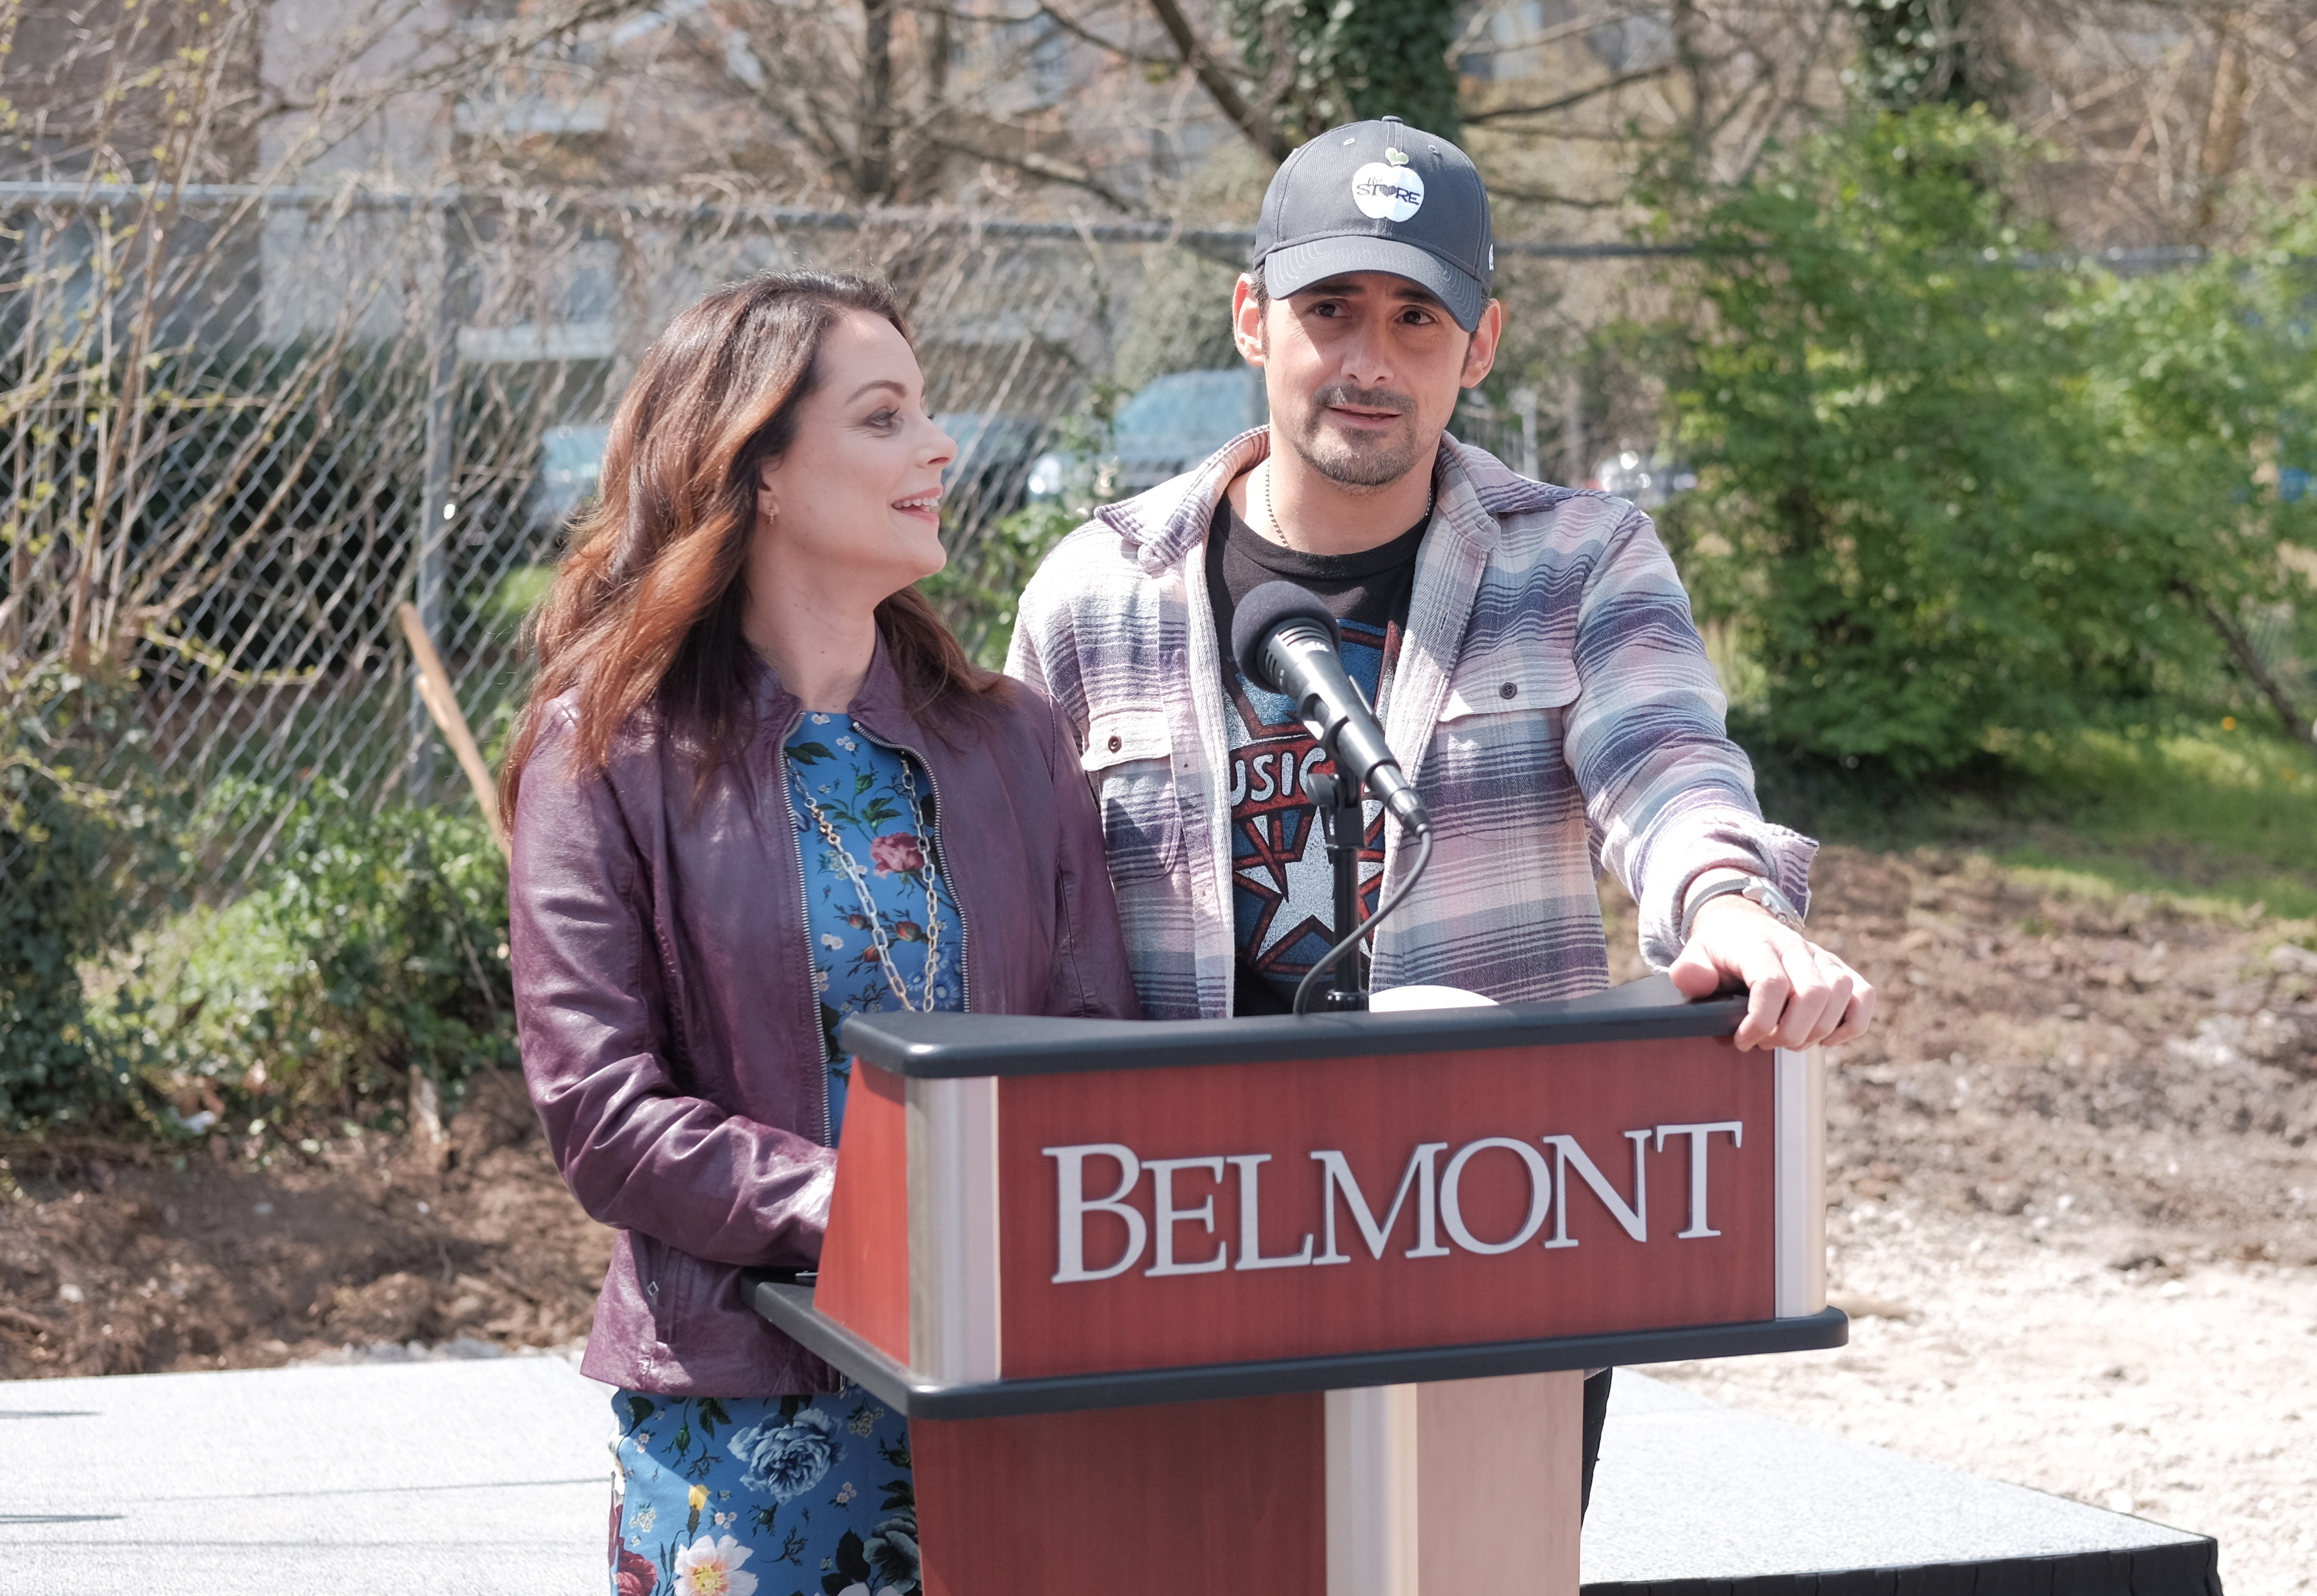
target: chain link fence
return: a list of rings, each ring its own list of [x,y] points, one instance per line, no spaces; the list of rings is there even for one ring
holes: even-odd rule
[[[879,272],[901,287],[917,327],[932,405],[962,442],[945,536],[967,566],[989,526],[1021,504],[1031,461],[1110,368],[1154,229],[1079,229],[999,220],[505,199],[211,188],[86,193],[23,183],[0,187],[8,235],[0,275],[0,345],[9,410],[0,462],[0,723],[18,727],[7,760],[98,803],[148,783],[192,796],[191,841],[205,892],[226,895],[250,877],[295,801],[323,781],[357,806],[436,795],[437,736],[412,692],[412,661],[393,620],[398,601],[413,601],[450,666],[462,707],[488,748],[519,694],[517,629],[555,557],[566,517],[590,494],[609,411],[650,337],[673,312],[713,285],[764,270],[815,264]],[[0,895],[31,870],[40,828],[8,828]],[[129,682],[119,724],[91,722],[92,682]]]
[[[545,584],[568,517],[591,493],[609,414],[643,349],[673,313],[713,286],[761,271],[815,265],[881,273],[904,292],[935,411],[962,445],[946,513],[956,593],[1009,596],[1028,571],[987,534],[1024,501],[1033,464],[1125,365],[1162,368],[1232,360],[1221,309],[1246,236],[962,216],[663,205],[648,201],[199,185],[143,189],[0,183],[0,358],[8,421],[0,441],[0,725],[17,728],[0,757],[131,822],[147,791],[179,793],[192,806],[185,839],[204,896],[228,896],[253,876],[294,806],[320,785],[351,806],[439,798],[450,776],[394,615],[410,600],[448,663],[463,710],[488,750],[520,700],[519,623]],[[1475,402],[1457,429],[1517,462],[1539,459],[1537,397],[1509,407]],[[0,900],[26,876],[44,839],[38,825],[0,829]],[[986,655],[1011,615],[978,613],[971,597],[953,600],[953,619]],[[1546,396],[1541,459],[1560,465],[1561,427]]]

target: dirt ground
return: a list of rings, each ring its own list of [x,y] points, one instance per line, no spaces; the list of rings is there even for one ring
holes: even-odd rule
[[[314,1153],[275,1146],[262,1166],[221,1137],[182,1163],[151,1148],[81,1144],[13,1152],[6,1163],[18,1197],[0,1205],[0,1378],[267,1367],[372,1343],[483,1340],[506,1346],[558,1345],[586,1334],[611,1236],[580,1212],[548,1159],[519,1080],[508,1074],[477,1088],[441,1147],[372,1136],[314,1144]]]
[[[1652,1369],[1722,1401],[2217,1538],[2230,1596],[2317,1593],[2317,992],[2310,924],[2193,914],[2159,901],[2064,893],[2036,878],[1938,853],[1896,858],[1830,849],[1818,869],[1813,932],[1877,983],[1883,1006],[1867,1039],[1829,1054],[1829,1284],[1854,1320],[1851,1345],[1836,1351]]]
[[[1951,854],[1875,855],[1834,848],[1820,858],[1812,931],[1880,985],[1884,1007],[1871,1037],[1829,1057],[1829,1230],[1835,1291],[1856,1318],[1852,1345],[1838,1352],[1676,1368],[1671,1374],[1729,1401],[2219,1537],[2232,1596],[2317,1592],[2317,961],[2312,927],[2081,890]],[[272,1365],[376,1344],[475,1338],[509,1346],[563,1345],[584,1333],[609,1238],[579,1213],[551,1169],[514,1082],[482,1089],[440,1149],[350,1137],[253,1164],[223,1139],[183,1164],[152,1149],[82,1146],[12,1152],[0,1190],[0,1378]],[[1613,947],[1632,948],[1630,906],[1613,914]]]

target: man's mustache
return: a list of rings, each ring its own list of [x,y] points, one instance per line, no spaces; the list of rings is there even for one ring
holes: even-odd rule
[[[1411,396],[1383,388],[1367,388],[1348,385],[1333,385],[1321,388],[1314,397],[1318,407],[1340,407],[1387,412],[1397,415],[1406,415],[1413,412],[1417,404]]]

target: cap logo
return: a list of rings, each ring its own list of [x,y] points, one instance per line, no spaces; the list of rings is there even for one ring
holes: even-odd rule
[[[1425,186],[1421,176],[1408,165],[1374,161],[1360,167],[1352,179],[1352,193],[1358,209],[1370,218],[1405,222],[1416,215],[1425,201]],[[1404,163],[1409,158],[1399,150],[1387,150],[1388,160]]]

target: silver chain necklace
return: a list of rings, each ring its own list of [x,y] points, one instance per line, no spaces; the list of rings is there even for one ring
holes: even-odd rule
[[[1284,547],[1293,548],[1276,514],[1273,503],[1272,486],[1273,468],[1267,459],[1263,464],[1263,496],[1265,511],[1276,541]],[[1436,485],[1428,481],[1427,503],[1420,523],[1428,523],[1433,515],[1436,495]]]
[[[912,1001],[907,983],[893,959],[890,942],[863,869],[843,843],[826,811],[810,794],[801,772],[790,766],[791,778],[844,874],[854,886],[869,924],[872,944],[887,983],[906,1011],[931,1012],[935,1009],[935,976],[938,963],[942,926],[933,851],[929,840],[922,832],[913,831],[926,877],[926,956],[921,1002]],[[901,783],[913,819],[919,814],[913,774],[906,756],[902,757]]]

